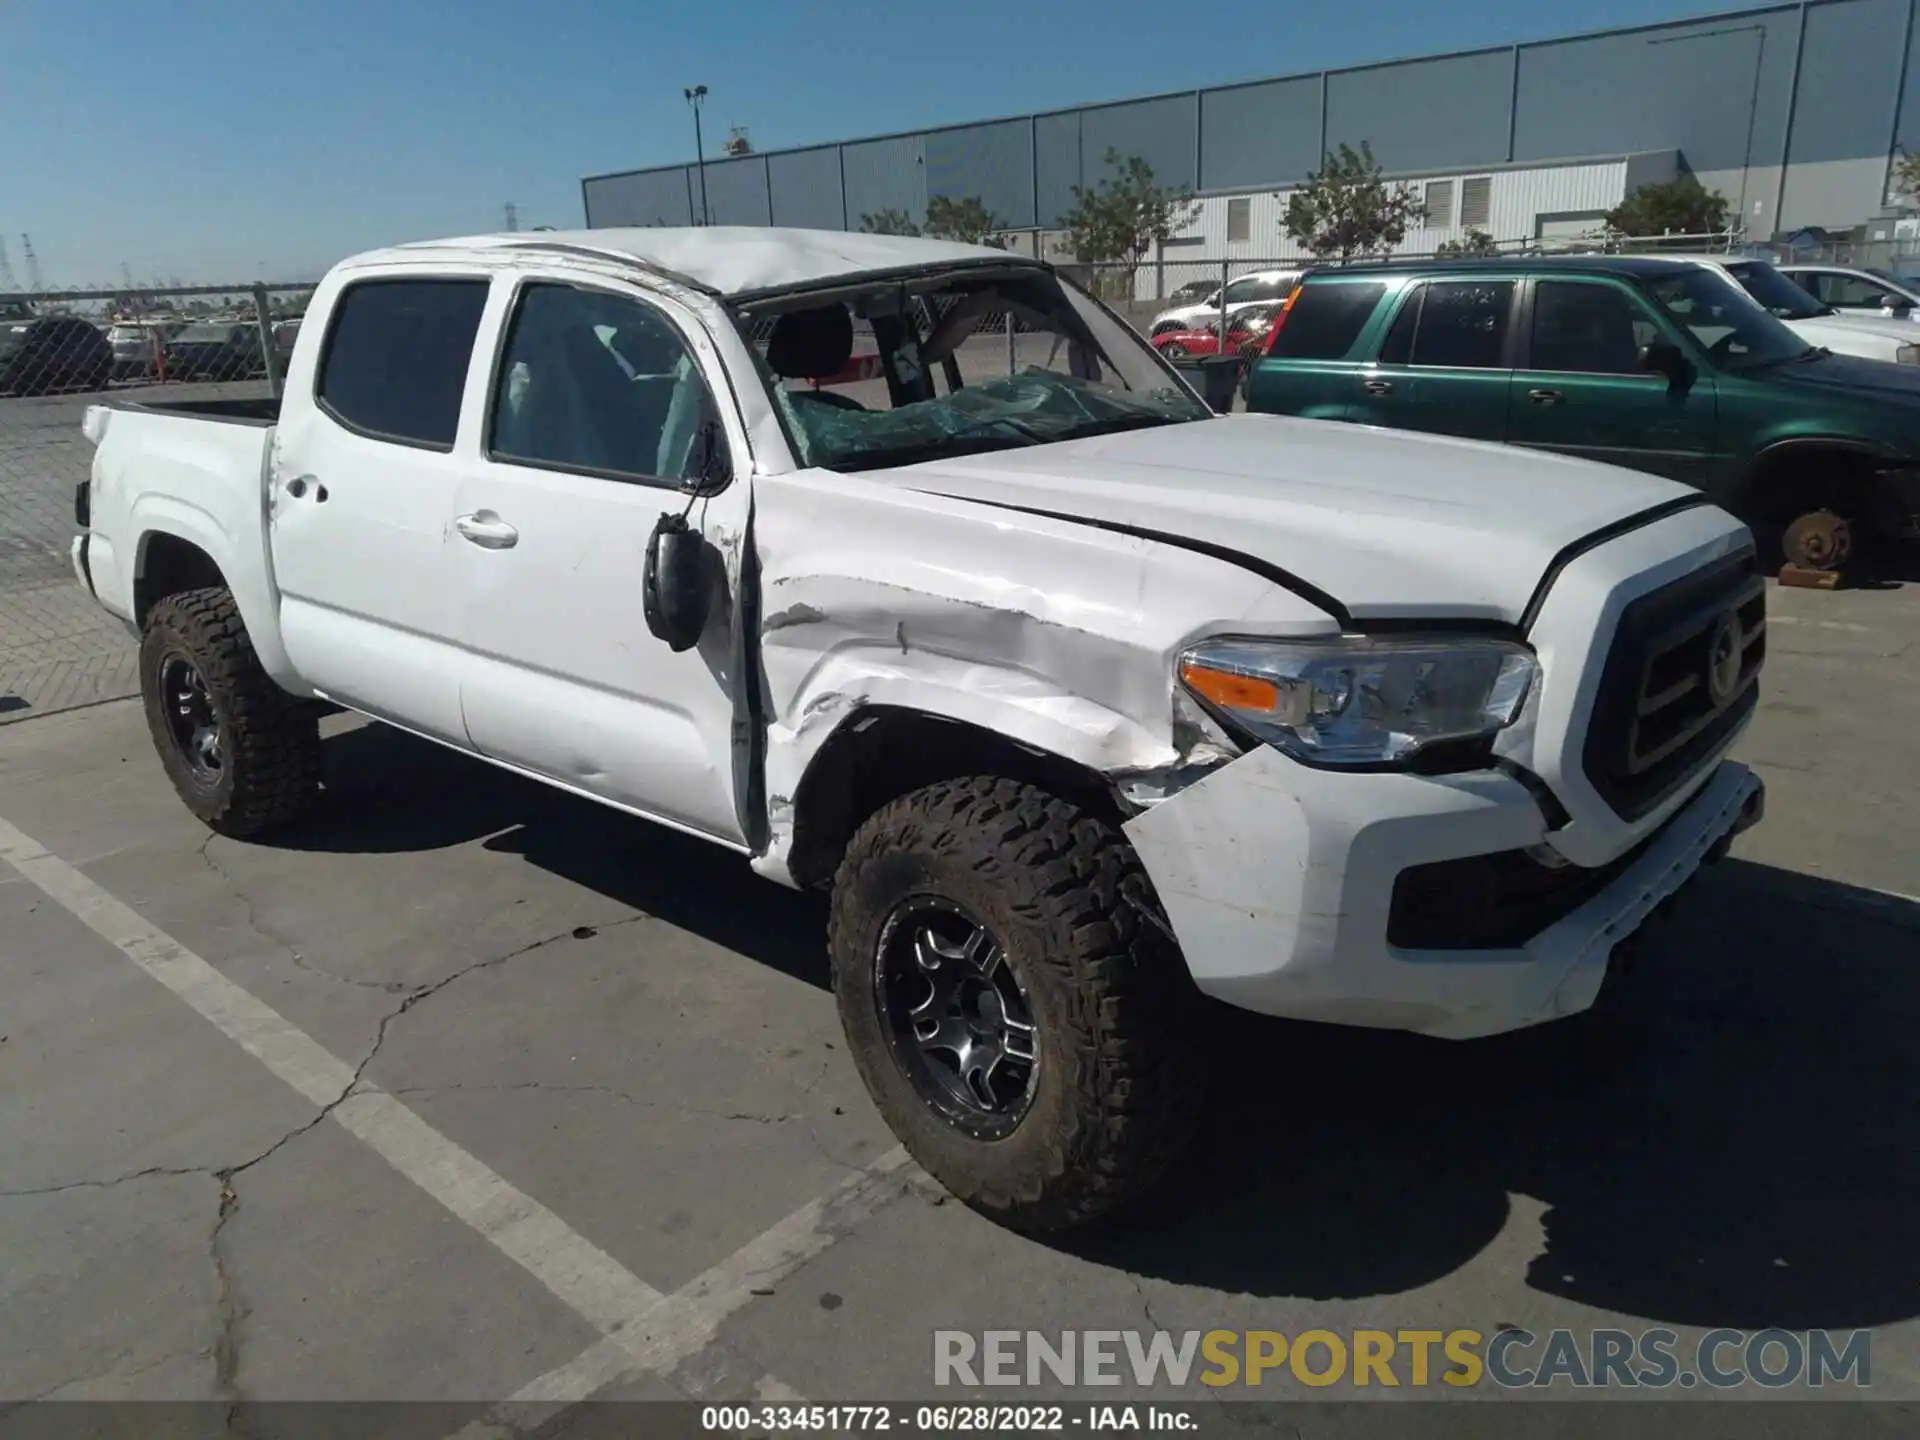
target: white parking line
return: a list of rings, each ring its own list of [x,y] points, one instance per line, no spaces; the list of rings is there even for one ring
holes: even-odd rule
[[[329,1117],[375,1151],[393,1168],[495,1246],[607,1338],[522,1389],[513,1401],[559,1408],[584,1398],[623,1375],[644,1371],[663,1373],[706,1348],[723,1320],[818,1254],[901,1191],[896,1173],[908,1162],[899,1148],[781,1222],[670,1297],[649,1285],[393,1097],[376,1087],[290,1022],[68,863],[1,818],[0,859],[109,943],[313,1104],[333,1107]],[[796,1394],[773,1377],[758,1380],[760,1394]]]
[[[481,1418],[456,1432],[448,1440],[499,1440],[541,1427],[558,1414],[620,1380],[641,1373],[666,1374],[710,1345],[723,1321],[818,1256],[899,1193],[898,1174],[909,1164],[905,1151],[897,1147],[819,1199],[809,1203],[668,1297],[659,1308],[651,1334],[604,1338],[559,1367],[535,1379]],[[805,1397],[768,1375],[756,1383],[754,1399],[769,1403],[793,1403]]]

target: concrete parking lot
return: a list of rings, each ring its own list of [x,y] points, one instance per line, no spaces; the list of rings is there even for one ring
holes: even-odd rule
[[[208,838],[167,789],[135,702],[100,705],[0,730],[0,1398],[441,1399],[452,1430],[506,1397],[545,1401],[520,1416],[564,1427],[562,1404],[588,1396],[927,1400],[935,1329],[1627,1328],[1871,1328],[1873,1394],[1920,1396],[1920,1104],[1913,1084],[1920,997],[1920,770],[1919,589],[1775,594],[1769,698],[1742,751],[1769,779],[1772,810],[1665,931],[1626,1016],[1461,1046],[1221,1017],[1217,1100],[1188,1166],[1123,1224],[1051,1245],[1009,1235],[944,1198],[893,1149],[843,1053],[822,966],[822,905],[768,886],[720,852],[342,716],[328,722],[327,805],[312,823],[267,845]],[[1327,1399],[1276,1372],[1265,1397]]]

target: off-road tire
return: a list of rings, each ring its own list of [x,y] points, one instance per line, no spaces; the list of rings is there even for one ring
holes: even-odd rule
[[[941,782],[901,797],[874,814],[856,832],[835,877],[828,939],[837,1001],[851,1054],[882,1116],[913,1158],[961,1201],[1011,1228],[1032,1232],[1059,1231],[1089,1222],[1142,1193],[1169,1167],[1197,1127],[1204,1096],[1204,1061],[1194,1033],[1198,1000],[1138,857],[1118,828],[1030,784],[981,775]],[[903,901],[928,894],[963,906],[995,932],[1033,1008],[1040,1060],[1028,1109],[1006,1138],[983,1141],[948,1121],[921,1097],[895,1057],[876,999],[878,947],[887,919]]]
[[[223,587],[187,590],[157,602],[145,622],[140,653],[141,692],[150,735],[176,791],[189,809],[215,832],[238,838],[259,834],[298,818],[316,798],[320,772],[320,749],[316,712],[280,688],[262,669],[230,592]],[[204,784],[174,741],[167,718],[160,677],[172,658],[185,658],[199,673],[221,728],[223,761],[218,778]]]

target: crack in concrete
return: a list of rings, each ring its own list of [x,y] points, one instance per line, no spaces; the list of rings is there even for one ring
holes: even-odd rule
[[[90,1189],[107,1189],[138,1180],[155,1177],[182,1177],[214,1174],[217,1167],[208,1166],[153,1166],[116,1176],[101,1178],[88,1178],[43,1186],[0,1191],[0,1199],[50,1195]]]
[[[241,1361],[241,1328],[252,1311],[242,1298],[221,1244],[229,1221],[241,1206],[236,1184],[238,1177],[269,1159],[289,1144],[319,1126],[359,1090],[365,1073],[386,1043],[392,1024],[414,1007],[468,975],[497,966],[574,936],[580,927],[570,927],[507,952],[464,965],[433,982],[413,988],[399,1004],[381,1018],[372,1043],[337,1096],[320,1106],[311,1118],[285,1133],[253,1157],[229,1166],[149,1167],[124,1175],[0,1193],[0,1198],[107,1188],[149,1177],[205,1175],[218,1182],[218,1208],[208,1245],[216,1282],[218,1325],[210,1356],[215,1366],[215,1390],[226,1405],[225,1424],[228,1434],[241,1435],[240,1414],[244,1399],[239,1380]],[[252,918],[251,904],[206,852],[205,843],[198,852],[248,910],[248,926],[294,954],[292,947],[261,930]],[[649,918],[642,912],[594,927],[596,934]],[[768,1118],[743,1114],[727,1118],[764,1119]],[[364,985],[372,982],[344,981]]]
[[[610,1085],[536,1080],[515,1082],[449,1082],[392,1087],[386,1092],[397,1097],[422,1094],[430,1095],[458,1091],[485,1092],[546,1091],[558,1093],[580,1093],[603,1094],[638,1108],[667,1110],[724,1121],[746,1121],[769,1125],[780,1124],[803,1117],[793,1113],[765,1114],[746,1111],[722,1111],[643,1097]]]
[[[1140,1302],[1144,1316],[1153,1330],[1158,1331],[1165,1329],[1154,1314],[1150,1301],[1145,1292],[1141,1276],[1132,1272],[1127,1272],[1129,1280]]]
[[[407,989],[403,982],[369,980],[337,973],[307,959],[296,946],[259,920],[255,901],[241,890],[229,871],[210,852],[210,844],[220,836],[211,831],[195,852],[243,909],[245,926],[261,938],[283,950],[296,968],[335,983],[391,994]]]
[[[202,1352],[189,1350],[169,1351],[129,1371],[121,1372],[116,1368],[129,1357],[130,1350],[123,1347],[109,1359],[79,1374],[71,1376],[35,1394],[0,1404],[0,1420],[4,1418],[14,1410],[32,1404],[53,1399],[74,1387],[110,1378],[122,1383],[133,1381],[177,1359],[202,1357]]]

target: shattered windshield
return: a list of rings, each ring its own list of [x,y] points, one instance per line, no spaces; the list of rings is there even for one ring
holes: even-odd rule
[[[899,466],[993,449],[1015,448],[1209,418],[1211,413],[1174,377],[1132,329],[1047,270],[1013,268],[926,275],[826,295],[784,296],[746,309],[740,320],[801,464],[845,471]]]

